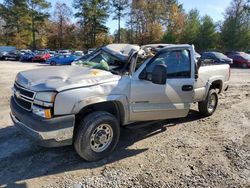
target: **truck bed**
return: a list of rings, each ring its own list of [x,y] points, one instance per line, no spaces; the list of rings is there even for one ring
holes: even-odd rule
[[[225,90],[228,85],[229,80],[230,76],[230,66],[227,64],[205,64],[207,65],[202,65],[199,69],[198,74],[198,78],[195,82],[194,86],[195,92],[194,102],[198,102],[204,100],[208,90],[211,84],[216,80],[221,86],[221,90],[219,91]],[[218,81],[219,79],[219,83]]]

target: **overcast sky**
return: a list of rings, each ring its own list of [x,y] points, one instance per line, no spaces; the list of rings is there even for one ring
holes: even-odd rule
[[[223,14],[226,8],[227,7],[228,7],[231,1],[232,0],[179,0],[180,3],[183,3],[184,8],[187,12],[188,11],[195,8],[199,10],[201,15],[202,16],[206,14],[212,17],[216,22],[222,20],[223,20]],[[110,33],[113,34],[113,33],[117,28],[117,22],[116,20],[112,20],[112,18],[109,18],[108,22],[107,20],[107,25],[110,29]],[[63,2],[69,6],[72,7],[73,0],[61,0],[58,2]],[[53,7],[55,7],[54,6],[57,1],[55,0],[49,0],[51,3]],[[122,27],[126,26],[125,25],[125,21],[126,20],[122,21]],[[4,2],[2,1],[4,0],[0,0],[0,3]],[[51,12],[53,12],[53,8],[52,8]],[[74,12],[73,8],[72,9]]]

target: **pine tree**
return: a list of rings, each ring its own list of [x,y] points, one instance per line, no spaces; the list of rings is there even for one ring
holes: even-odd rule
[[[108,29],[105,25],[106,22],[108,17],[108,13],[109,5],[108,1],[104,0],[75,0],[74,2],[74,6],[78,11],[75,15],[76,18],[78,18],[79,22],[83,29],[83,33],[84,37],[85,47],[89,48],[91,47],[95,47],[96,45],[96,39],[98,34],[103,33],[108,33]]]
[[[27,26],[29,22],[27,11],[26,1],[24,0],[5,0],[0,6],[0,15],[4,22],[2,26],[4,34],[5,42],[8,45],[14,45],[18,47],[19,48],[21,48],[25,46],[27,42],[29,34],[27,30]]]
[[[45,0],[26,0],[27,2],[29,13],[31,21],[31,25],[32,39],[32,46],[33,50],[37,48],[36,39],[36,33],[40,32],[39,31],[39,27],[41,27],[41,26],[49,16],[49,13],[45,11],[51,6],[50,3]]]
[[[202,51],[207,50],[211,50],[216,48],[217,38],[216,27],[214,23],[212,18],[210,16],[206,15],[201,19],[201,24],[198,36],[198,41],[197,48],[201,50]]]
[[[121,20],[126,14],[125,10],[129,7],[128,0],[112,0],[111,3],[112,6],[114,10],[114,15],[113,19],[118,20],[118,30],[117,35],[118,33],[117,39],[118,37],[118,43],[122,42],[121,41]]]
[[[199,11],[195,9],[191,10],[190,10],[187,16],[187,18],[185,22],[185,25],[184,30],[182,36],[181,42],[183,43],[194,44],[196,45],[198,42],[198,36],[200,28],[200,18]]]
[[[221,37],[224,46],[226,50],[242,50],[249,49],[250,47],[250,1],[248,0],[233,0],[230,5],[227,9],[225,15],[225,20],[222,26]]]

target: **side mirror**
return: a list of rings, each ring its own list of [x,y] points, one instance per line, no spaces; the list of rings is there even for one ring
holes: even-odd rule
[[[167,66],[163,64],[158,64],[160,65],[156,65],[153,70],[152,73],[152,83],[157,84],[163,85],[166,84],[167,74]]]

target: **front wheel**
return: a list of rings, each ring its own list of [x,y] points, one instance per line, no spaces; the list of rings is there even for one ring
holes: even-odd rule
[[[110,154],[115,148],[119,140],[120,132],[120,127],[118,122],[116,118],[111,114],[107,112],[98,111],[90,114],[85,117],[80,123],[75,133],[74,144],[75,149],[78,154],[84,159],[88,161],[96,161],[102,159]]]
[[[218,95],[216,91],[217,90],[212,89],[210,90],[209,90],[208,94],[205,100],[201,102],[198,103],[199,112],[203,115],[206,116],[211,116],[215,111],[217,107],[218,103]]]

